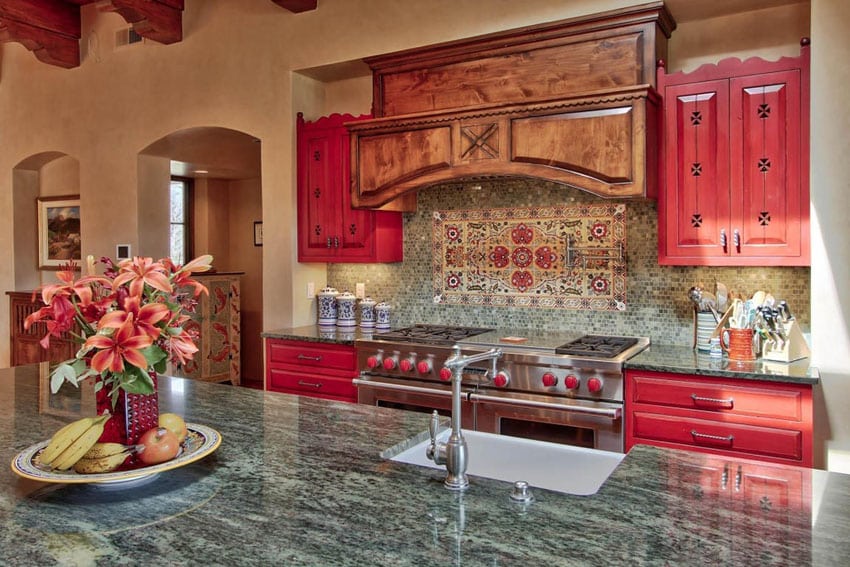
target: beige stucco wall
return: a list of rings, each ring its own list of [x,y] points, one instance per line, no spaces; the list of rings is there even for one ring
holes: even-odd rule
[[[18,261],[9,254],[20,218],[13,214],[13,168],[24,159],[45,151],[65,153],[79,162],[79,185],[83,208],[83,254],[113,255],[115,242],[139,244],[146,227],[137,205],[141,201],[138,151],[171,132],[197,126],[222,126],[247,133],[262,140],[263,325],[266,330],[313,321],[312,303],[303,296],[307,281],[323,285],[324,266],[297,264],[295,249],[295,214],[294,121],[297,110],[312,118],[330,111],[366,111],[369,83],[353,78],[349,84],[325,86],[296,72],[402,49],[641,3],[634,0],[370,0],[321,0],[318,10],[295,15],[266,0],[186,0],[183,42],[167,46],[154,43],[112,51],[113,31],[127,24],[115,13],[99,13],[95,3],[83,8],[84,58],[79,68],[67,70],[43,64],[19,44],[4,44],[0,72],[0,254],[0,287],[15,289]],[[816,220],[812,270],[814,347],[825,372],[824,391],[829,411],[830,467],[839,467],[839,456],[850,452],[850,416],[846,413],[848,359],[847,308],[835,308],[843,298],[841,286],[849,277],[846,220],[848,167],[842,135],[848,128],[846,107],[848,6],[846,0],[813,0],[811,11],[814,65],[813,82],[813,207]],[[671,68],[686,68],[730,54],[796,54],[796,41],[808,25],[805,4],[727,19],[682,25],[671,41]],[[8,336],[8,306],[0,303],[0,334]],[[8,343],[0,340],[0,362],[8,361]]]
[[[850,231],[846,225],[850,213],[850,162],[847,158],[847,133],[850,129],[850,109],[846,103],[850,81],[850,4],[844,0],[813,0],[812,5],[811,193],[812,213],[812,267],[811,272],[813,361],[821,370],[823,394],[819,398],[815,438],[826,443],[826,467],[832,470],[850,473],[850,329],[850,307],[847,283],[850,279]]]

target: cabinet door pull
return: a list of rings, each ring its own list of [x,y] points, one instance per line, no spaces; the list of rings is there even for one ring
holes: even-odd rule
[[[700,433],[695,430],[691,430],[691,434],[695,440],[702,439],[721,442],[727,443],[731,445],[734,439],[734,435],[723,436],[719,436],[701,433]]]
[[[735,480],[735,491],[740,493],[742,481],[742,467],[740,464],[737,468]]]
[[[311,356],[302,354],[298,354],[296,359],[303,360],[319,361],[323,360],[321,355],[315,356]]]
[[[722,399],[699,396],[692,393],[691,396],[692,399],[696,404],[703,403],[726,406],[728,406],[728,409],[733,409],[734,405],[734,398]]]
[[[728,252],[727,251],[727,239],[726,230],[721,228],[720,233],[720,243],[724,253]]]
[[[305,386],[314,388],[318,389],[322,387],[322,383],[318,383],[308,382],[303,380],[299,380],[298,383],[299,386]]]
[[[340,240],[338,236],[334,236],[333,238],[334,242],[334,246],[335,248],[339,248],[340,246]]]
[[[735,248],[736,252],[740,253],[741,249],[741,238],[740,231],[736,228],[733,232],[733,244]]]
[[[328,249],[332,248],[332,240],[330,236],[328,237],[327,238],[327,247]]]

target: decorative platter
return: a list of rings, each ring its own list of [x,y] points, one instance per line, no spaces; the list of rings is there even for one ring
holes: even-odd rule
[[[48,444],[49,440],[35,444],[17,454],[11,462],[12,471],[22,477],[38,481],[53,483],[91,483],[115,485],[152,477],[162,472],[185,466],[201,459],[215,451],[221,443],[222,437],[215,429],[199,424],[187,423],[188,435],[182,446],[182,450],[174,459],[159,464],[128,470],[115,471],[107,473],[79,474],[72,470],[64,471],[53,471],[38,462],[38,456]]]

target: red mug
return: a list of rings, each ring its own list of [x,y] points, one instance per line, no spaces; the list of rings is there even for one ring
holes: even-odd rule
[[[730,360],[748,361],[752,361],[756,359],[753,347],[753,341],[754,333],[753,329],[747,328],[742,329],[724,329],[721,333],[720,338],[721,348],[727,353]]]

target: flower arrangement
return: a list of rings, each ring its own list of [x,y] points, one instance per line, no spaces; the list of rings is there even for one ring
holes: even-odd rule
[[[197,351],[195,336],[184,327],[195,308],[199,294],[209,291],[191,275],[211,269],[212,255],[203,255],[182,266],[176,265],[167,257],[156,261],[146,256],[121,261],[117,266],[106,256],[99,261],[106,266],[103,276],[95,275],[93,258],[89,258],[89,274],[75,281],[75,271],[72,263],[57,273],[60,283],[43,286],[33,294],[40,292],[45,306],[27,317],[24,324],[25,330],[36,323],[44,323],[48,333],[39,341],[43,348],[48,349],[51,337],[58,337],[64,332],[70,333],[81,345],[74,358],[58,364],[51,372],[51,391],[56,393],[65,381],[77,386],[79,382],[90,377],[99,377],[95,385],[96,391],[106,386],[114,407],[121,391],[131,394],[153,394],[155,387],[148,370],[164,373],[168,361],[186,363]],[[79,330],[79,335],[74,332],[75,325]]]

